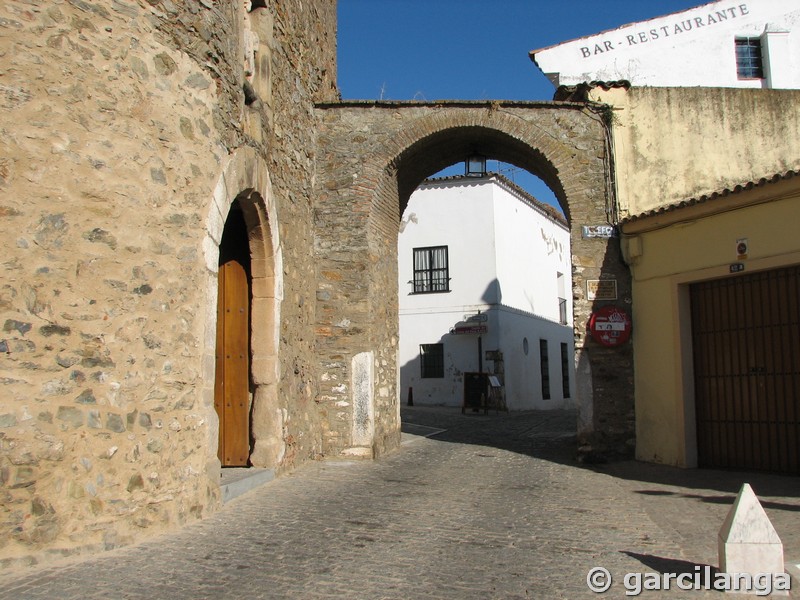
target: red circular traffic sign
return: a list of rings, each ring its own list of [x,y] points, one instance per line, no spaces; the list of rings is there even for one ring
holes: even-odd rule
[[[619,346],[625,343],[629,340],[631,332],[631,319],[624,309],[614,306],[607,305],[600,308],[592,313],[589,322],[589,333],[599,344],[609,347]]]

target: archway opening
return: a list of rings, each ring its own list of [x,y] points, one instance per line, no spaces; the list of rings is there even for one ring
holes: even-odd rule
[[[447,173],[451,169],[463,169],[463,161],[470,155],[481,155],[506,169],[515,168],[521,173],[525,173],[528,180],[540,182],[538,190],[549,190],[547,201],[558,206],[569,223],[570,214],[565,192],[556,167],[542,152],[520,140],[498,130],[479,126],[467,126],[441,130],[426,137],[407,148],[397,160],[398,176],[398,192],[401,216],[405,209],[410,195],[422,181],[441,172]]]
[[[277,296],[276,270],[276,255],[268,208],[261,194],[248,189],[240,193],[230,201],[218,249],[217,300],[215,353],[214,404],[219,421],[218,458],[223,467],[253,466],[273,468],[278,466],[284,452],[283,431],[283,415],[278,400],[278,374],[277,346],[280,302]]]
[[[554,209],[566,218],[564,210],[557,196],[544,180],[523,168],[510,163],[499,160],[486,159],[486,173],[492,173],[501,175],[525,192],[538,201]],[[465,175],[466,170],[465,163],[461,161],[455,163],[433,175],[429,178],[454,177]]]
[[[524,154],[516,142],[497,134],[488,140],[457,136],[446,155],[464,157],[420,182],[403,206],[398,235],[399,391],[401,402],[411,406],[449,406],[469,410],[573,409],[575,393],[574,338],[572,313],[570,227],[562,207],[564,192],[552,166],[530,147]],[[484,173],[468,169],[466,148],[473,154],[494,150],[536,169],[536,173],[487,155]],[[428,166],[409,166],[405,159],[397,177],[402,190],[405,169],[419,173],[438,165],[444,155],[435,150]],[[441,140],[426,140],[430,145],[414,154],[414,163],[441,145]]]
[[[607,348],[589,336],[587,325],[594,311],[612,303],[623,306],[632,304],[630,274],[621,257],[619,240],[612,225],[615,212],[614,181],[607,127],[582,103],[444,102],[431,103],[355,103],[318,106],[326,118],[322,192],[315,212],[319,273],[326,287],[320,308],[334,308],[333,298],[350,310],[346,320],[339,318],[343,311],[318,312],[319,341],[347,329],[345,343],[330,349],[320,343],[320,364],[329,365],[340,358],[374,352],[371,386],[374,400],[375,428],[373,450],[398,444],[397,428],[408,389],[399,389],[399,313],[398,286],[413,280],[413,273],[398,277],[397,235],[411,195],[422,181],[474,153],[520,167],[542,179],[551,188],[570,226],[570,250],[575,266],[563,274],[565,294],[573,303],[573,330],[578,446],[581,456],[628,455],[634,438],[632,366],[631,348]],[[351,390],[341,383],[351,378],[348,363],[336,364],[338,381],[328,369],[320,379],[320,396],[332,407],[353,405]],[[353,266],[345,280],[343,276],[341,249],[347,250],[347,259]],[[535,354],[539,339],[528,338],[528,356]],[[524,354],[524,338],[517,347]],[[343,447],[353,438],[345,434]],[[350,409],[342,414],[356,418]],[[364,151],[355,156],[354,148]]]

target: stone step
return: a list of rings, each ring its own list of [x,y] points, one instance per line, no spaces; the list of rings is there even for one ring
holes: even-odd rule
[[[223,504],[241,495],[274,479],[275,473],[273,469],[253,468],[223,468],[221,472],[221,478],[220,485],[222,494]]]

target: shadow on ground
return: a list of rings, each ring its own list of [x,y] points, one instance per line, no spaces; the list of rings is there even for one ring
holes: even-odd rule
[[[686,490],[679,493],[658,488],[644,487],[636,492],[646,495],[679,495],[686,498],[692,498],[706,503],[719,504],[732,504],[745,481],[749,483],[758,497],[780,496],[800,499],[800,478],[771,473],[735,470],[697,469],[689,469],[632,461],[622,461],[603,465],[602,471],[614,477],[661,486],[674,486],[705,491],[712,490],[720,494],[696,493]],[[762,501],[763,507],[800,512],[800,504]]]
[[[663,574],[686,575],[693,576],[699,572],[704,575],[705,568],[709,566],[709,573],[712,578],[718,571],[717,566],[696,563],[689,561],[627,551],[622,551],[622,553],[634,558],[653,571]]]
[[[460,408],[427,406],[417,407],[404,406],[400,408],[403,431],[420,435],[420,429],[415,430],[414,425],[428,428],[427,436],[440,441],[480,445],[506,450],[604,473],[616,478],[644,484],[635,492],[644,495],[674,496],[715,504],[732,504],[744,481],[748,482],[759,497],[778,497],[800,499],[800,478],[776,474],[733,470],[689,469],[630,460],[597,464],[582,464],[577,459],[577,412],[572,410],[528,411],[501,412],[491,411],[487,414],[468,410],[463,415]],[[764,500],[761,504],[766,508],[800,512],[800,503]],[[685,488],[678,491],[664,486]],[[443,431],[430,433],[430,429]]]
[[[460,407],[401,407],[403,431],[442,442],[469,444],[505,450],[609,476],[618,485],[642,501],[640,505],[661,529],[674,535],[688,553],[683,557],[675,558],[633,553],[619,549],[650,569],[663,573],[694,573],[696,567],[704,568],[716,553],[716,537],[728,511],[745,481],[751,485],[782,539],[787,560],[797,561],[800,556],[800,527],[796,526],[800,509],[800,478],[766,473],[727,470],[689,469],[629,460],[599,464],[582,464],[577,459],[577,414],[567,410],[476,413],[469,411],[462,415]],[[686,561],[688,556],[701,562]]]
[[[487,412],[467,410],[463,415],[460,408],[424,406],[426,407],[401,407],[402,431],[416,435],[424,435],[438,441],[485,446],[537,457],[555,462],[579,466],[576,456],[577,413],[573,410],[528,411],[503,412],[491,411]]]

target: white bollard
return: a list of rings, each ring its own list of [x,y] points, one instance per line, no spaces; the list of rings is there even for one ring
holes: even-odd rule
[[[726,573],[732,576],[747,575],[753,578],[757,576],[769,576],[775,579],[782,580],[789,577],[785,572],[782,543],[774,527],[749,484],[744,483],[718,534],[719,567],[721,573]],[[735,591],[748,591],[743,589]]]

